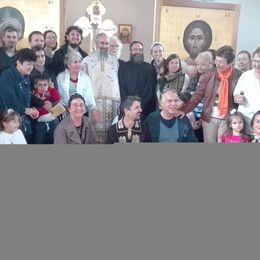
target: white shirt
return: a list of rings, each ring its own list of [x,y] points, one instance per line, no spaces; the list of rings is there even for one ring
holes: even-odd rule
[[[10,134],[3,131],[0,131],[0,144],[27,144],[27,143],[23,134],[21,130],[19,129],[17,129],[14,133]]]
[[[95,98],[93,93],[92,84],[88,75],[84,72],[80,71],[78,78],[77,87],[76,92],[82,95],[84,98],[89,110],[93,109],[97,109]],[[68,101],[70,97],[69,95],[70,79],[70,75],[68,70],[66,68],[66,70],[58,74],[57,79],[58,89],[61,95],[61,103],[66,106],[68,106]]]
[[[234,90],[233,96],[234,95],[240,94],[241,91],[245,92],[244,93],[245,98],[245,102],[243,105],[239,105],[238,107],[238,111],[242,113],[247,117],[251,119],[255,112],[257,112],[260,108],[260,84],[259,80],[255,77],[254,73],[254,69],[245,72],[241,75]]]

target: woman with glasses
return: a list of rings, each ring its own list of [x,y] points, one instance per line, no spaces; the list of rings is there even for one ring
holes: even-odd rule
[[[68,102],[68,115],[59,123],[55,129],[54,134],[54,144],[94,144],[95,142],[92,122],[89,118],[84,115],[86,111],[86,107],[85,100],[82,95],[76,93],[71,95]]]
[[[226,119],[230,111],[236,107],[233,98],[233,93],[238,80],[241,75],[241,71],[233,67],[235,56],[233,48],[230,46],[221,46],[216,52],[216,57],[215,62],[216,66],[204,73],[202,75],[199,80],[199,87],[187,103],[181,110],[186,114],[194,109],[203,98],[204,104],[203,109],[201,114],[203,131],[204,142],[209,143],[215,143],[219,141],[221,136],[226,130]]]
[[[57,48],[57,35],[54,31],[50,30],[46,30],[43,34],[44,38],[44,47],[45,55],[48,57],[52,59],[54,52]]]

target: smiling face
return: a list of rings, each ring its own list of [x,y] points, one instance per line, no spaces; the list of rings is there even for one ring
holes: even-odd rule
[[[36,65],[40,67],[43,67],[45,63],[46,58],[45,55],[44,51],[42,50],[38,51],[35,52],[37,58],[35,64]]]
[[[57,38],[56,34],[52,32],[48,32],[46,35],[45,40],[45,44],[47,48],[51,48],[52,49],[56,47],[57,43]]]
[[[72,100],[70,105],[68,109],[69,112],[72,118],[82,118],[86,111],[85,109],[85,105],[84,101],[80,98],[76,98]]]
[[[134,101],[131,107],[129,108],[131,109],[125,109],[125,118],[129,119],[127,120],[135,121],[140,119],[141,111],[142,113],[141,103],[138,101]]]
[[[162,110],[162,113],[168,118],[173,118],[176,112],[178,108],[179,109],[183,103],[183,102],[174,91],[170,90],[166,90],[162,95],[160,102],[160,106]]]
[[[163,55],[164,51],[162,46],[160,45],[156,45],[152,48],[151,53],[152,57],[155,61],[159,62],[162,61],[163,57]]]
[[[243,53],[243,52],[239,54],[238,53],[237,59],[238,69],[244,72],[250,69],[251,63],[250,59],[247,53]]]
[[[222,72],[227,70],[229,68],[230,64],[228,63],[226,58],[218,56],[216,56],[215,62],[217,70],[219,71],[217,72]]]
[[[16,67],[19,72],[23,75],[25,76],[26,75],[30,75],[31,72],[33,68],[34,62],[30,61],[26,61],[22,62],[18,61],[15,63],[17,64]]]
[[[81,43],[82,38],[81,34],[77,31],[76,30],[72,30],[66,37],[69,44],[72,48],[74,48],[78,47]]]
[[[81,63],[81,59],[79,58],[75,59],[73,59],[68,65],[69,72],[72,73],[76,74],[80,72],[82,65]]]
[[[260,73],[260,54],[256,54],[253,56],[252,62],[253,70],[254,68],[255,72]]]
[[[179,58],[175,58],[171,60],[170,61],[168,64],[168,68],[169,74],[173,74],[177,72],[178,70],[179,72],[180,67],[180,63]]]
[[[38,46],[42,48],[44,47],[44,38],[42,34],[33,34],[31,38],[31,41],[29,43],[30,47],[37,46]]]

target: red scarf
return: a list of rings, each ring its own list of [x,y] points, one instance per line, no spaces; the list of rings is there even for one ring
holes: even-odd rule
[[[228,113],[228,107],[229,109],[228,100],[229,88],[228,79],[232,73],[232,66],[230,66],[226,71],[217,73],[220,80],[219,100],[218,106],[219,114],[221,116],[222,116],[226,117]]]

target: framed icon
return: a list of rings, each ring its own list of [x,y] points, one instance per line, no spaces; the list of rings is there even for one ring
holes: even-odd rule
[[[128,24],[119,24],[118,27],[118,36],[121,42],[125,44],[127,44],[131,43],[132,39],[132,25]]]

